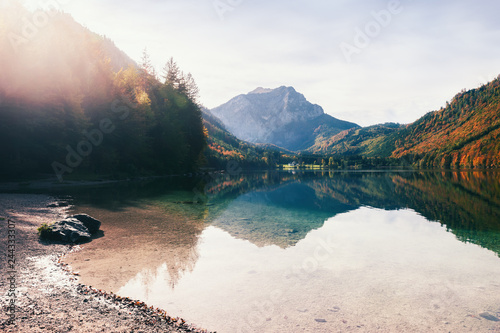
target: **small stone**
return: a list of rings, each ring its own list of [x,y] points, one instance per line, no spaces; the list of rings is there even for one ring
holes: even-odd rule
[[[321,323],[325,323],[328,322],[324,319],[315,319],[316,322]]]

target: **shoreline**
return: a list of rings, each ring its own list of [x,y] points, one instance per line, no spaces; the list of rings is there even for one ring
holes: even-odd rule
[[[105,177],[91,180],[83,179],[76,179],[60,181],[56,178],[51,177],[47,178],[20,179],[15,181],[8,181],[0,179],[0,193],[17,193],[22,194],[22,191],[31,190],[42,190],[78,187],[106,185],[120,183],[132,182],[151,181],[159,179],[166,179],[180,177],[190,177],[219,174],[224,174],[225,170],[209,170],[205,171],[191,172],[176,174],[172,174],[148,176],[140,176],[117,179],[113,179]]]
[[[12,248],[16,263],[11,262],[13,270],[0,270],[0,330],[7,332],[45,332],[50,331],[67,332],[71,331],[88,332],[104,331],[123,332],[208,332],[188,323],[182,319],[171,316],[164,310],[150,307],[139,300],[134,300],[78,283],[78,273],[72,271],[70,266],[64,262],[64,256],[79,249],[79,245],[73,246],[40,242],[36,230],[41,223],[47,223],[64,217],[69,207],[47,207],[57,202],[55,198],[45,195],[19,194],[0,194],[0,242],[1,267],[8,267],[9,221],[14,222],[16,247]],[[10,304],[15,308],[15,323],[9,323]]]
[[[141,177],[130,179],[117,179],[81,180],[68,180],[60,182],[56,179],[49,178],[43,179],[35,179],[22,181],[8,182],[0,182],[0,191],[8,192],[21,193],[15,191],[37,190],[58,189],[62,188],[81,187],[89,186],[104,185],[127,182],[130,181],[139,181],[159,179],[161,178],[176,177],[176,175],[170,175],[168,176]]]

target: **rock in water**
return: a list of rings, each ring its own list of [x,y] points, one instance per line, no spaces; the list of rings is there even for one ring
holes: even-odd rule
[[[69,218],[56,222],[52,225],[47,237],[54,240],[60,241],[66,243],[79,243],[86,242],[91,240],[91,235],[87,227],[80,221],[74,218]]]
[[[72,218],[76,219],[83,223],[88,229],[88,231],[92,234],[96,233],[99,229],[101,225],[100,221],[86,214],[77,214],[72,216]]]

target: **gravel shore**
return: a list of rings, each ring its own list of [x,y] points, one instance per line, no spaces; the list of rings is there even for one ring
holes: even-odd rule
[[[57,200],[46,195],[0,194],[0,331],[9,332],[175,332],[207,332],[177,318],[161,309],[155,309],[146,305],[139,300],[133,300],[82,285],[78,281],[78,273],[74,272],[61,260],[66,253],[79,250],[78,246],[73,247],[57,244],[45,244],[39,241],[36,229],[43,223],[49,223],[67,216],[68,207],[52,207]],[[16,312],[11,316],[13,305]],[[15,242],[15,247],[9,246]]]

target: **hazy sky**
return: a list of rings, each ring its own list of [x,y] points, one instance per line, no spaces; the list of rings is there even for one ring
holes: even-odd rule
[[[142,51],[146,46],[157,71],[161,69],[169,57],[173,56],[183,71],[192,73],[200,88],[201,102],[211,109],[242,93],[246,93],[258,87],[274,88],[282,85],[293,86],[311,102],[321,105],[327,114],[363,125],[368,125],[390,121],[404,123],[412,122],[429,111],[438,109],[462,89],[472,89],[500,75],[500,0],[447,0],[443,1],[413,0],[390,1],[382,0],[177,0],[51,0],[85,26],[95,32],[110,38],[136,61],[140,60]],[[45,4],[50,0],[26,0],[27,5]]]

